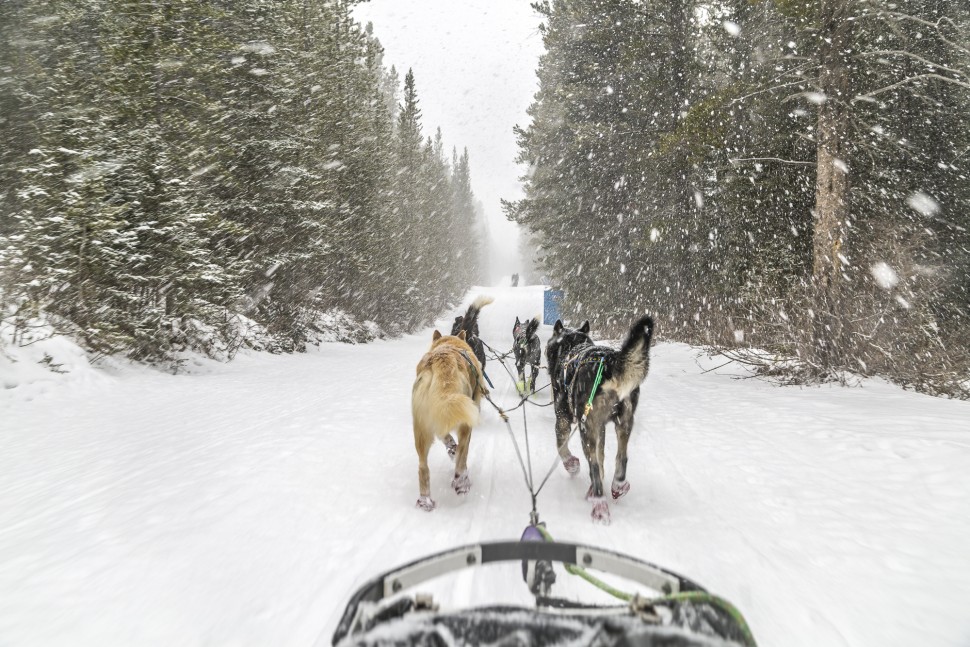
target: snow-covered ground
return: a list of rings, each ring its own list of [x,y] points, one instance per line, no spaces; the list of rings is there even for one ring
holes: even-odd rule
[[[486,407],[470,449],[471,494],[460,500],[449,488],[451,466],[442,445],[431,451],[432,492],[440,507],[431,515],[415,509],[417,474],[408,403],[415,365],[430,342],[431,332],[360,346],[329,344],[304,355],[250,354],[227,365],[199,365],[191,375],[172,376],[134,367],[99,373],[78,364],[70,374],[28,373],[0,357],[0,554],[0,645],[326,645],[349,595],[376,572],[434,551],[477,540],[518,538],[528,520],[529,502],[510,439],[498,416]],[[970,403],[929,398],[871,380],[859,388],[778,388],[758,381],[735,379],[741,369],[704,370],[719,365],[681,344],[656,346],[630,449],[630,494],[613,507],[613,525],[596,527],[589,520],[585,474],[572,479],[558,467],[540,498],[540,512],[556,537],[616,549],[675,569],[738,604],[761,644],[770,647],[819,646],[969,645],[970,629]],[[541,287],[482,289],[497,298],[481,315],[482,337],[495,348],[508,349],[513,318],[541,314]],[[443,587],[452,604],[527,597],[514,567],[462,573]],[[527,409],[535,472],[544,472],[554,453],[551,408]],[[487,366],[499,402],[515,402],[511,380],[494,362]],[[559,574],[566,591],[584,587]],[[522,418],[511,418],[521,441]]]

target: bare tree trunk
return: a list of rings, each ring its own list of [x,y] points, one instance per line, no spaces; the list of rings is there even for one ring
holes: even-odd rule
[[[820,15],[820,88],[825,98],[819,110],[817,133],[817,169],[813,243],[813,280],[815,304],[813,309],[812,346],[808,355],[818,359],[823,370],[839,364],[843,263],[848,255],[846,222],[849,215],[849,155],[846,130],[849,75],[848,64],[850,31],[852,22],[847,20],[849,0],[822,0]]]
[[[674,277],[679,298],[670,305],[680,308],[677,317],[677,326],[694,340],[696,332],[693,314],[698,306],[694,284],[700,278],[696,266],[699,256],[690,250],[696,234],[696,212],[693,208],[693,201],[688,175],[690,171],[686,151],[678,148],[672,153],[674,174],[671,180],[671,207],[674,225],[673,240],[676,246],[673,256],[676,260]],[[670,65],[672,77],[671,106],[672,110],[671,131],[676,131],[681,121],[681,114],[689,109],[688,105],[690,73],[689,64],[690,22],[688,5],[691,0],[668,0],[666,7],[669,31]]]

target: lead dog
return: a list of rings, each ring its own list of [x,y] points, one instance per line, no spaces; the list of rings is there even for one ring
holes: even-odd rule
[[[412,410],[414,441],[419,463],[419,497],[415,506],[430,512],[437,506],[430,496],[430,475],[427,460],[429,450],[435,439],[440,439],[449,446],[449,455],[454,448],[455,470],[452,486],[458,495],[468,494],[471,484],[467,471],[467,457],[472,429],[479,421],[480,398],[486,393],[481,366],[465,339],[465,331],[460,331],[457,336],[444,336],[436,329],[433,334],[431,347],[418,363],[412,393]],[[456,450],[450,432],[457,428],[458,441]]]
[[[632,326],[620,350],[594,344],[589,335],[589,321],[577,330],[567,328],[558,320],[546,349],[555,405],[557,446],[565,468],[571,475],[579,472],[579,460],[569,452],[568,445],[571,424],[578,423],[583,450],[589,466],[591,484],[586,499],[594,504],[591,515],[594,521],[609,524],[610,512],[603,492],[605,431],[607,422],[614,422],[618,443],[615,469],[611,492],[615,500],[629,492],[630,484],[626,481],[627,449],[639,396],[639,387],[649,370],[649,351],[654,325],[653,319],[646,315]],[[600,383],[593,391],[597,375],[601,370]],[[592,394],[592,400],[588,413],[585,408]]]
[[[535,392],[535,385],[541,358],[541,344],[536,332],[539,326],[539,319],[535,317],[526,322],[521,322],[517,316],[512,332],[514,343],[513,348],[519,383],[523,384],[522,395],[530,394]],[[531,368],[531,376],[527,389],[525,378],[525,367],[528,362]]]

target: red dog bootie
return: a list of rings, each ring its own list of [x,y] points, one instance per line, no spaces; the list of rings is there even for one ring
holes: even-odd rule
[[[465,495],[470,491],[471,483],[467,471],[459,475],[456,474],[452,482],[452,486],[457,495]]]
[[[611,490],[612,496],[614,500],[617,500],[628,493],[630,489],[630,485],[628,481],[618,482],[614,481],[612,485]]]
[[[564,467],[568,473],[572,476],[576,475],[580,469],[580,460],[576,456],[570,455],[569,457],[563,460]]]
[[[591,513],[592,522],[604,525],[610,525],[611,521],[611,517],[609,507],[605,498],[595,498],[590,500],[595,501]]]

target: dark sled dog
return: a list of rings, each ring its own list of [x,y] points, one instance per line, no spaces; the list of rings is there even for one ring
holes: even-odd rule
[[[517,316],[512,332],[514,341],[513,349],[519,384],[523,384],[522,395],[530,394],[535,392],[536,379],[539,372],[539,366],[541,359],[541,343],[536,333],[539,326],[539,320],[535,317],[526,322],[521,322]],[[525,367],[527,362],[531,368],[531,376],[526,389]]]
[[[478,296],[468,308],[465,315],[456,316],[452,327],[451,336],[457,336],[461,330],[465,332],[465,340],[472,349],[483,371],[485,366],[486,359],[484,345],[479,335],[478,317],[483,307],[493,302],[493,298],[486,296]]]
[[[430,473],[427,460],[429,450],[436,437],[446,443],[455,460],[455,471],[452,486],[457,494],[464,495],[469,491],[471,484],[467,471],[467,457],[472,429],[479,421],[480,398],[486,393],[481,367],[465,340],[465,332],[460,330],[457,336],[443,336],[436,329],[433,334],[431,347],[418,363],[412,393],[412,407],[414,442],[419,461],[419,497],[415,506],[430,511],[437,507],[430,495]],[[456,446],[450,432],[457,428],[458,441]]]
[[[568,445],[571,424],[578,423],[583,450],[589,465],[591,484],[586,498],[594,504],[591,515],[595,522],[610,523],[610,511],[603,492],[605,431],[607,422],[614,422],[618,443],[615,469],[611,492],[615,500],[629,492],[630,484],[626,481],[627,449],[639,396],[639,387],[649,370],[649,350],[654,327],[653,319],[646,315],[636,322],[619,350],[594,344],[589,335],[590,326],[588,320],[578,329],[568,329],[558,320],[546,348],[555,406],[557,446],[565,468],[571,475],[579,472],[579,460],[569,452]],[[593,395],[590,409],[585,410],[601,367],[601,382]]]

